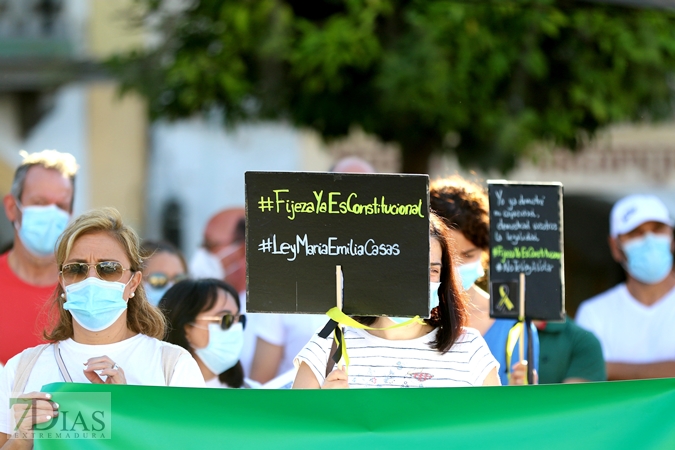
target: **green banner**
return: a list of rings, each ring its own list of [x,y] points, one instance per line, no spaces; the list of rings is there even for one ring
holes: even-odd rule
[[[566,449],[574,448],[649,449],[675,448],[675,427],[671,422],[675,412],[675,379],[511,387],[327,390],[238,390],[71,384],[60,383],[47,385],[43,390],[51,393],[62,409],[60,417],[34,444],[38,450],[71,449],[179,449],[202,448],[263,449],[315,449],[335,447],[352,450],[435,448]],[[87,404],[86,396],[69,394],[80,393],[110,393],[110,411]]]

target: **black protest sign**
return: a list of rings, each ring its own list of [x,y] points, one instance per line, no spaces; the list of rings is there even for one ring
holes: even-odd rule
[[[251,312],[324,313],[336,305],[336,266],[341,265],[343,274],[344,312],[349,315],[377,316],[382,315],[407,317],[417,315],[427,318],[429,311],[429,244],[428,175],[352,174],[288,172],[247,172],[245,176],[246,188],[246,210],[247,310]]]
[[[519,273],[525,274],[525,316],[530,319],[549,320],[563,320],[564,304],[564,281],[562,187],[561,183],[525,183],[501,181],[488,181],[490,209],[490,290],[491,301],[490,316],[498,318],[519,318]]]

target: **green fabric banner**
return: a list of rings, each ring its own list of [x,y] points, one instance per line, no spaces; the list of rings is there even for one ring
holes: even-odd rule
[[[44,391],[52,393],[62,412],[50,430],[52,438],[36,438],[35,448],[41,450],[72,449],[175,449],[198,448],[269,449],[341,448],[351,450],[434,448],[567,449],[573,448],[650,449],[675,448],[675,427],[671,422],[675,412],[675,379],[512,387],[328,390],[321,391],[208,389],[93,385],[56,383],[45,386]],[[83,438],[86,433],[96,430],[99,434],[96,438]],[[71,439],[80,431],[79,439]]]

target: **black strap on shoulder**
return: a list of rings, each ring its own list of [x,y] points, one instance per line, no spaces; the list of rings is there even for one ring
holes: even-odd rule
[[[323,329],[318,333],[320,337],[325,339],[329,337],[332,332],[335,332],[335,337],[332,341],[331,349],[327,360],[326,373],[326,378],[331,373],[334,367],[340,360],[342,353],[342,348],[343,334],[341,329],[336,321],[330,319]]]
[[[327,339],[331,332],[332,332],[337,328],[338,324],[337,322],[332,319],[329,319],[329,320],[322,330],[317,334],[322,338]]]

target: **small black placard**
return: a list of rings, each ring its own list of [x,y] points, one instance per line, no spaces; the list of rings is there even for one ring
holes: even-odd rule
[[[418,315],[427,318],[429,311],[429,238],[428,175],[349,174],[288,172],[247,172],[245,176],[246,188],[246,210],[247,310],[251,312],[324,313],[336,305],[336,265],[342,265],[344,298],[343,311],[349,315],[377,316],[382,315],[406,317]]]
[[[558,183],[529,183],[498,181],[488,181],[490,208],[490,316],[497,318],[517,318],[519,309],[519,273],[525,273],[525,316],[530,319],[558,321],[563,320],[564,304],[564,259],[563,254],[562,185]],[[514,308],[507,307],[510,302]]]

